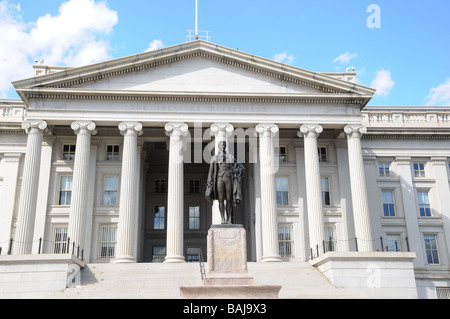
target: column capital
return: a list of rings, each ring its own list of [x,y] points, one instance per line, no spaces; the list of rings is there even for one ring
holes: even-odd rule
[[[311,137],[317,138],[319,135],[319,134],[323,132],[323,128],[321,125],[317,124],[305,124],[301,126],[298,133],[296,134],[300,137],[308,138]]]
[[[76,135],[83,134],[95,135],[97,132],[95,123],[91,121],[74,121],[71,125],[71,127]]]
[[[186,123],[178,122],[170,122],[165,125],[165,130],[167,135],[171,135],[173,134],[180,135],[184,135],[186,134],[188,130],[188,126]]]
[[[260,136],[262,136],[268,134],[274,134],[278,132],[279,131],[279,127],[276,124],[272,123],[261,123],[257,125],[256,125],[255,129],[258,134],[259,132]]]
[[[368,128],[362,125],[346,125],[344,128],[344,132],[347,134],[348,138],[361,138],[362,134],[366,133]]]
[[[143,133],[143,126],[141,123],[137,122],[121,122],[118,126],[119,129],[122,136],[123,135],[124,136],[128,134],[133,134],[141,136]]]
[[[43,134],[45,129],[47,128],[47,124],[45,121],[41,120],[27,120],[22,123],[22,127],[26,132],[28,134],[32,133],[36,133]]]
[[[228,135],[232,133],[234,129],[233,125],[229,123],[213,123],[210,128],[213,133],[215,133],[216,137],[219,134],[226,134]]]

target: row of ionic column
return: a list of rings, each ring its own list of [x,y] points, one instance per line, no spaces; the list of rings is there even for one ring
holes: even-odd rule
[[[137,220],[139,181],[137,138],[142,132],[142,124],[135,122],[123,122],[118,125],[124,140],[121,180],[119,218],[117,239],[116,262],[136,262],[136,237],[135,233]],[[31,254],[36,206],[36,199],[40,165],[42,137],[47,125],[46,121],[25,121],[22,126],[28,134],[27,145],[15,238],[14,254]],[[167,123],[165,129],[170,139],[168,190],[167,238],[165,262],[184,262],[183,249],[183,138],[188,129],[186,123]],[[260,124],[255,127],[259,137],[260,178],[261,182],[261,210],[263,250],[262,261],[281,261],[279,254],[275,175],[274,137],[279,128],[274,124]],[[97,132],[95,123],[88,121],[75,121],[71,126],[77,136],[73,178],[71,210],[69,220],[68,235],[79,247],[84,248],[87,191],[90,151],[90,137]],[[305,172],[310,246],[321,245],[325,239],[320,182],[320,174],[317,149],[317,138],[322,131],[321,125],[302,125],[298,134],[304,138]],[[364,131],[362,127],[345,126],[344,130],[348,137],[349,165],[356,236],[359,240],[358,247],[361,251],[373,251],[360,138]],[[216,143],[226,139],[233,130],[233,126],[228,123],[215,123],[210,127],[215,136]],[[213,207],[213,222],[219,219],[218,207]]]

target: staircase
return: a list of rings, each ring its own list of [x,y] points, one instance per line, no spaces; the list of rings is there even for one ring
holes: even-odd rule
[[[54,298],[85,299],[168,299],[181,298],[179,291],[179,286],[202,285],[199,263],[166,264],[158,263],[138,263],[136,264],[87,264],[81,271],[81,286],[74,288],[69,288],[54,296]],[[248,274],[254,277],[255,285],[282,285],[278,298],[347,298],[364,297],[352,291],[336,288],[315,268],[307,262],[291,262],[277,263],[262,263],[248,262]]]

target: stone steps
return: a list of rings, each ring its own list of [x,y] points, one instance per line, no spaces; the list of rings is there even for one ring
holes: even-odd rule
[[[81,270],[81,285],[76,288],[68,288],[63,292],[54,296],[55,298],[112,299],[142,298],[153,299],[171,299],[180,298],[179,286],[195,286],[202,285],[199,264],[195,263],[172,264],[152,263],[140,263],[138,264],[88,264]],[[358,295],[349,290],[336,288],[314,267],[307,262],[292,261],[277,263],[260,263],[248,262],[248,276],[253,276],[255,285],[282,285],[278,298],[353,298]]]

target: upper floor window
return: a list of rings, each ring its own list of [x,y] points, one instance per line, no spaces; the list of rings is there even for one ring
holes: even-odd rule
[[[200,191],[200,180],[196,179],[193,179],[189,180],[189,192],[192,193],[199,193]]]
[[[319,162],[326,162],[328,161],[327,152],[327,148],[325,147],[320,147],[319,146],[318,151]]]
[[[422,191],[417,191],[418,197],[419,206],[420,216],[425,217],[430,217],[431,215],[430,203],[429,198],[429,192],[425,190],[420,190]]]
[[[165,193],[165,180],[155,180],[155,193]]]
[[[163,206],[155,206],[154,217],[154,229],[157,230],[164,230],[165,228],[165,207]]]
[[[329,178],[327,177],[321,177],[321,185],[322,203],[324,205],[330,205],[330,197],[329,182]]]
[[[107,145],[107,160],[119,160],[119,145]]]
[[[119,177],[117,176],[105,176],[104,181],[104,205],[117,205],[118,203],[118,195],[117,197],[118,191],[118,183]]]
[[[391,176],[390,169],[390,163],[388,162],[380,162],[379,165],[379,173],[380,177],[389,177]]]
[[[66,160],[73,160],[75,159],[75,155],[76,145],[74,144],[64,144],[63,147],[63,159]]]
[[[72,182],[73,177],[71,176],[61,176],[60,183],[59,201],[59,205],[70,205],[71,203]]]
[[[275,177],[276,189],[276,199],[277,205],[284,206],[284,205],[288,205],[288,178],[286,177],[277,177],[276,179]]]
[[[414,171],[414,176],[417,177],[425,177],[425,163],[421,162],[415,162],[417,163],[413,163]]]
[[[383,206],[384,216],[387,217],[391,217],[395,216],[395,210],[394,199],[394,195],[392,190],[382,190],[382,196]]]
[[[200,229],[200,206],[196,205],[192,205],[194,206],[189,206],[189,229]]]
[[[287,148],[284,146],[280,146],[279,149],[278,157],[280,162],[287,162]]]

